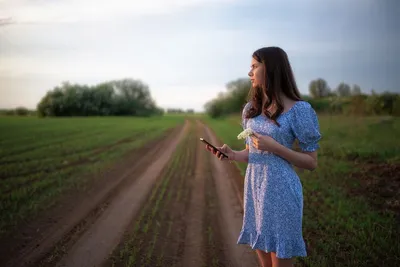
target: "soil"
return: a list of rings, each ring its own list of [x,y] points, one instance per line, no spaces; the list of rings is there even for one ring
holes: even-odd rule
[[[400,164],[396,163],[380,163],[371,161],[369,162],[362,162],[359,169],[351,174],[351,181],[358,181],[358,186],[352,188],[350,194],[359,195],[365,197],[368,201],[368,203],[380,211],[393,213],[400,223]]]
[[[168,132],[160,138],[135,151],[113,167],[92,181],[85,192],[71,192],[62,197],[54,207],[28,222],[19,226],[16,232],[0,241],[0,266],[192,266],[257,266],[256,254],[249,247],[236,244],[242,223],[243,209],[242,199],[243,193],[243,178],[235,165],[228,162],[221,162],[206,150],[198,137],[205,137],[213,143],[220,145],[213,132],[198,121],[186,121],[185,125]]]

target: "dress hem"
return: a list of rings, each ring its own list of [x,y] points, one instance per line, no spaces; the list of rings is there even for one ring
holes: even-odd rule
[[[254,250],[258,249],[268,253],[271,252],[275,252],[277,258],[284,259],[289,259],[295,257],[307,257],[307,253],[305,248],[304,241],[300,241],[304,244],[290,245],[292,244],[276,244],[276,241],[270,240],[267,241],[265,236],[258,234],[253,234],[247,233],[242,231],[237,241],[237,245],[248,245]],[[263,240],[265,242],[259,242]]]

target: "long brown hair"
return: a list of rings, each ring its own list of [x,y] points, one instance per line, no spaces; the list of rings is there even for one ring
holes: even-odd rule
[[[252,88],[249,93],[248,100],[251,104],[251,107],[246,115],[247,118],[252,118],[259,115],[263,112],[266,116],[272,120],[278,125],[277,119],[282,113],[284,109],[280,96],[280,92],[282,92],[289,98],[295,101],[301,100],[301,96],[297,87],[293,73],[286,52],[282,49],[278,47],[265,47],[257,50],[253,53],[252,57],[256,60],[264,65],[265,74],[264,75],[264,84],[260,87]],[[269,111],[271,106],[275,106],[276,108],[272,113]]]

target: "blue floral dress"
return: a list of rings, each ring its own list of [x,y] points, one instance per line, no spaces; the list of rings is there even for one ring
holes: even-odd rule
[[[270,152],[259,150],[252,146],[250,136],[244,142],[249,145],[249,158],[245,176],[244,195],[244,212],[242,228],[237,243],[250,245],[252,249],[257,249],[267,252],[275,252],[278,258],[290,258],[298,256],[307,256],[305,245],[302,233],[303,201],[302,184],[292,165],[285,159]],[[242,121],[243,129],[250,128],[257,133],[270,136],[286,147],[291,148],[296,138],[298,139],[300,147],[303,151],[316,151],[319,147],[318,141],[321,137],[317,115],[309,103],[304,101],[297,101],[292,108],[278,117],[280,127],[263,115],[248,119],[244,118],[251,104],[247,103],[243,110]]]

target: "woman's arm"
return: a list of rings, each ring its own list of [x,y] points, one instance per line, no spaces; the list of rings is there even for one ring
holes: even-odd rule
[[[233,150],[234,154],[233,160],[235,161],[248,163],[249,151],[249,147],[250,146],[246,145],[246,149],[239,151],[234,151]]]
[[[272,152],[277,155],[285,159],[297,167],[313,171],[317,166],[317,151],[311,152],[298,152],[289,148],[286,147],[278,143],[276,143],[276,148]]]
[[[252,137],[252,142],[254,147],[260,150],[267,151],[271,152],[285,159],[297,167],[304,169],[310,170],[314,170],[317,166],[317,151],[314,149],[306,149],[314,152],[305,152],[307,151],[298,152],[282,145],[271,137],[269,136],[264,136],[257,133],[253,133],[254,137]]]

